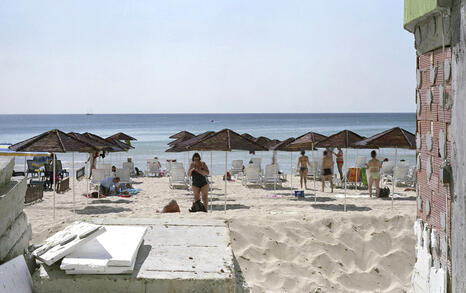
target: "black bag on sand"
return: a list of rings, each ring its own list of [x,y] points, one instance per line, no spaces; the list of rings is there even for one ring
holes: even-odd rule
[[[201,201],[202,200],[199,200],[193,203],[191,209],[190,207],[189,212],[207,212],[204,205]]]
[[[388,197],[390,194],[390,189],[387,187],[382,188],[380,190],[379,197],[382,198]]]

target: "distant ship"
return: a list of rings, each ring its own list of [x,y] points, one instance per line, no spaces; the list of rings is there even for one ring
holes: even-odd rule
[[[86,113],[86,115],[95,115],[92,113]]]

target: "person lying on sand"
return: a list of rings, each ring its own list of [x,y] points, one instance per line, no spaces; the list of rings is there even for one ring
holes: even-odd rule
[[[100,197],[104,197],[116,192],[119,187],[120,178],[118,177],[109,176],[102,180],[99,189]]]
[[[156,212],[159,213],[173,213],[180,212],[180,209],[176,201],[177,200],[172,199],[167,205],[165,205],[161,211],[157,209]]]

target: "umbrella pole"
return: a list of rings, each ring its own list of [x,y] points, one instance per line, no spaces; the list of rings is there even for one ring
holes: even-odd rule
[[[293,161],[292,163],[293,159],[292,152],[290,152],[290,188],[292,195],[293,193],[293,170],[292,172],[293,166]]]
[[[211,150],[210,155],[210,172],[209,172],[211,176],[210,176],[212,179],[213,182],[213,155]],[[210,190],[212,193],[213,189],[213,184],[210,184]],[[210,201],[210,212],[212,212],[212,201]]]
[[[395,147],[395,161],[393,173],[393,177],[392,182],[393,186],[392,197],[392,211],[394,207],[394,199],[396,184],[396,178],[395,174],[397,166],[397,147]]]
[[[24,156],[24,170],[26,176],[27,168],[27,158],[28,157]]]
[[[72,152],[72,173],[73,179],[72,183],[73,191],[73,213],[75,213],[75,176],[76,178],[75,173],[75,154],[76,153]]]
[[[347,209],[346,203],[347,189],[347,177],[345,174],[344,179],[344,186],[345,190],[344,195],[344,210],[346,213]],[[345,162],[347,162],[347,150],[349,149],[345,148]]]
[[[316,188],[316,175],[317,171],[314,155],[314,143],[312,143],[312,149],[311,153],[313,165],[313,171],[312,169],[313,175],[314,187],[314,191],[317,192],[317,191]],[[317,193],[316,192],[316,197],[317,195]]]
[[[52,185],[53,193],[53,218],[55,221],[55,201],[56,191],[55,187],[56,181],[56,172],[55,168],[56,160],[55,155],[56,154],[52,153],[53,159],[53,167],[52,165],[53,171],[53,187]]]
[[[225,173],[224,180],[225,184],[224,205],[224,211],[226,214],[226,203],[227,187],[227,163],[228,153],[226,150],[225,155],[225,171],[224,175]]]

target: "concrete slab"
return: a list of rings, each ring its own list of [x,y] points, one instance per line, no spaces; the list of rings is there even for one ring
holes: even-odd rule
[[[42,265],[40,270],[35,272],[33,276],[34,284],[34,292],[64,292],[68,293],[97,291],[102,292],[226,292],[248,292],[236,267],[231,247],[228,229],[224,221],[218,220],[168,219],[114,219],[110,220],[98,219],[96,223],[104,225],[116,224],[149,226],[143,242],[138,252],[133,273],[129,275],[68,275],[56,265],[50,267]]]
[[[27,187],[26,180],[24,177],[15,177],[9,182],[5,185],[0,186],[0,213],[1,217],[0,226],[0,235],[3,235],[6,231],[12,224],[17,216],[23,211],[24,203],[24,199]]]
[[[27,228],[21,236],[20,238],[13,246],[9,251],[7,255],[2,261],[7,261],[18,256],[18,255],[22,255],[26,252],[29,245],[29,242],[32,236],[32,229],[30,223],[29,225],[28,223]]]
[[[55,234],[46,240],[41,247],[40,247],[33,252],[34,256],[46,264],[51,265],[61,259],[89,241],[105,232],[105,228],[103,226],[82,222],[74,222],[63,230]]]
[[[13,259],[0,266],[0,293],[32,293],[32,279],[24,258],[22,255],[21,255]]]
[[[0,158],[0,186],[7,184],[10,180],[13,172],[15,161],[14,162],[14,157],[9,157],[11,158]]]
[[[23,211],[15,220],[8,230],[0,237],[0,260],[3,260],[7,255],[10,250],[14,245],[21,237],[26,230],[28,226],[26,214]]]
[[[137,253],[142,242],[147,229],[147,227],[139,226],[110,226],[105,226],[106,232],[85,244],[63,259],[60,268],[68,273],[113,273],[117,274],[122,273],[131,273],[135,263]]]

